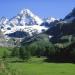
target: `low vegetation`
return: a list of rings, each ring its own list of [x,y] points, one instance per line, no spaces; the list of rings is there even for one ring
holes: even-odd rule
[[[33,57],[26,62],[2,62],[1,66],[2,64],[2,68],[0,68],[0,75],[75,75],[75,64],[69,63],[52,63],[44,62],[44,59],[47,59],[42,57],[41,58]],[[3,67],[4,65],[4,69]]]
[[[59,47],[60,44],[63,45],[63,43],[58,43],[58,45],[51,43],[46,35],[42,34],[41,33],[41,37],[39,34],[38,38],[35,39],[34,37],[34,41],[30,41],[26,43],[25,42],[26,41],[22,41],[24,42],[20,47],[9,48],[5,47],[0,47],[0,68],[1,66],[0,71],[0,75],[51,75],[49,74],[54,75],[72,75],[70,74],[74,75],[75,74],[74,70],[75,70],[75,46],[74,48],[75,44],[73,40],[73,42],[69,41],[71,42],[67,45],[62,47],[62,46]]]

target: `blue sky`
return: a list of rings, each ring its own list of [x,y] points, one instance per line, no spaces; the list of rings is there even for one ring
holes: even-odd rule
[[[0,0],[0,19],[3,15],[4,16],[8,18],[10,18],[14,16],[18,13],[19,13],[21,9],[26,8],[30,9],[33,13],[43,18],[46,17],[50,17],[51,16],[57,18],[64,18],[64,16],[68,14],[75,6],[75,0]]]

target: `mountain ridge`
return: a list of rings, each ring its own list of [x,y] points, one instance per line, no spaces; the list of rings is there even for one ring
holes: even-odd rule
[[[32,33],[36,33],[37,34],[43,32],[41,31],[45,31],[49,28],[43,25],[41,27],[41,25],[44,21],[40,18],[34,14],[28,9],[22,9],[24,10],[20,10],[22,11],[16,15],[18,16],[14,16],[14,17],[10,19],[4,18],[6,17],[1,18],[0,23],[0,28],[1,30],[4,34],[5,35],[13,33],[17,31],[23,31],[30,34],[31,37],[32,35]],[[50,19],[46,20],[46,23],[48,21],[50,23],[55,21],[56,19],[51,17]]]

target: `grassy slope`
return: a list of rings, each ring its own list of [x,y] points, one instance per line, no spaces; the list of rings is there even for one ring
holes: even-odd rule
[[[18,75],[75,75],[75,64],[65,63],[58,63],[60,64],[56,63],[49,63],[43,62],[39,62],[39,59],[37,58],[31,60],[33,60],[33,61],[26,63],[9,63],[9,68],[10,66],[11,70],[14,70],[17,74]],[[33,62],[35,60],[36,63]],[[36,62],[36,61],[37,61],[38,62]]]

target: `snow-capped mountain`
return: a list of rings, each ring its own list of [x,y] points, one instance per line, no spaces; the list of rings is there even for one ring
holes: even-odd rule
[[[50,23],[56,21],[54,20],[58,20],[52,17],[50,17],[46,19],[46,22]]]
[[[25,25],[40,25],[43,21],[43,20],[39,18],[39,17],[35,15],[28,9],[25,9],[21,10],[21,11],[17,16],[13,17],[10,21],[11,24],[16,25],[24,26]]]
[[[22,20],[21,23],[26,24],[26,25],[29,24],[35,25],[36,24],[40,25],[43,21],[43,20],[39,18],[39,17],[35,15],[28,9],[25,9],[21,10],[22,11],[18,14],[20,15]]]
[[[32,13],[29,9],[25,9],[21,10],[22,11],[18,14],[16,14],[18,15],[10,19],[4,18],[6,17],[1,18],[0,23],[0,27],[2,32],[6,35],[6,34],[10,34],[15,32],[18,31],[22,31],[30,34],[31,37],[33,32],[34,33],[38,34],[42,32],[43,30],[47,30],[48,28],[44,26],[41,26],[41,25],[43,22],[43,20],[37,16]]]
[[[8,20],[7,18],[3,17],[2,17],[0,21],[0,24],[4,24],[3,25],[7,24]]]
[[[7,24],[9,20],[10,19],[8,19],[4,17],[3,16],[0,20],[0,28],[4,28]]]

